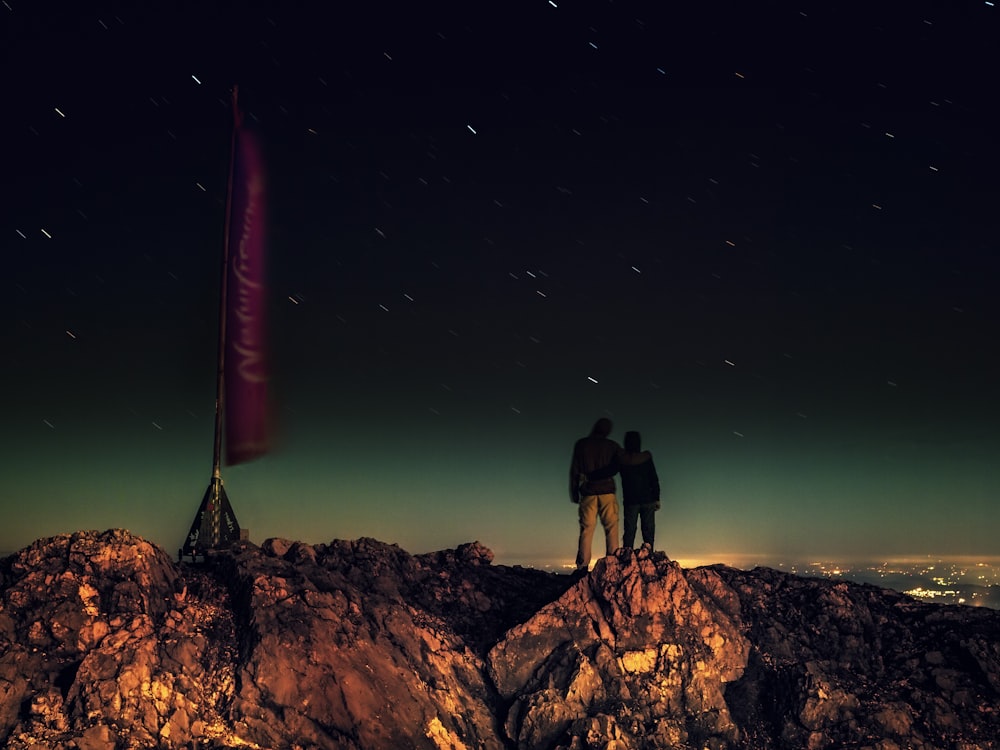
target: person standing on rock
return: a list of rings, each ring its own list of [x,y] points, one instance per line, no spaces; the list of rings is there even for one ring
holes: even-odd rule
[[[619,517],[614,476],[623,462],[637,462],[642,455],[630,456],[614,441],[609,438],[613,426],[610,419],[600,418],[595,424],[588,436],[580,439],[574,444],[569,476],[571,501],[578,505],[579,529],[578,547],[576,559],[576,572],[585,572],[590,568],[593,535],[599,518],[605,533],[606,555],[612,555],[619,545]]]
[[[625,456],[621,463],[620,470],[624,515],[623,547],[633,549],[636,533],[637,521],[641,522],[642,541],[652,549],[654,543],[655,527],[655,511],[660,508],[660,484],[651,453],[641,451],[641,437],[639,432],[631,431],[625,433],[624,442]]]

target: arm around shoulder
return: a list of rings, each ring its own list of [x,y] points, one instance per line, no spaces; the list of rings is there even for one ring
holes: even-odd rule
[[[628,466],[634,466],[642,464],[648,461],[652,461],[652,456],[650,451],[645,451],[634,453],[623,450],[617,454],[618,461],[621,465]]]

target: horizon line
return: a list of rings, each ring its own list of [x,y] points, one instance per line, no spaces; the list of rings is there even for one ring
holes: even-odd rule
[[[828,564],[860,563],[897,564],[954,563],[1000,565],[1000,554],[949,554],[935,553],[878,555],[873,553],[836,555],[814,555],[767,553],[693,553],[674,556],[661,549],[653,549],[668,555],[669,559],[677,563],[684,569],[722,564],[732,567],[787,565],[799,565],[807,567]],[[575,565],[573,556],[557,557],[539,553],[516,555],[496,555],[494,562],[500,565],[565,569],[573,569]]]

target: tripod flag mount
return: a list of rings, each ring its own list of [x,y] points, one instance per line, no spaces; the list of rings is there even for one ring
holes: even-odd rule
[[[194,558],[199,554],[203,554],[206,550],[226,546],[241,539],[242,532],[220,478],[213,478],[207,489],[181,551],[181,557],[188,556]]]

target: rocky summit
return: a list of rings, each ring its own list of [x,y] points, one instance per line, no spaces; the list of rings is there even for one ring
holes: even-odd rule
[[[804,748],[998,748],[1000,733],[1000,611],[930,604],[872,586],[799,577],[769,569],[746,571],[717,566],[685,570],[660,552],[621,550],[581,578],[492,564],[492,553],[478,543],[420,556],[369,538],[312,545],[276,539],[219,550],[197,564],[178,564],[165,551],[121,529],[50,537],[0,561],[0,745],[7,748],[246,748],[614,750]]]

